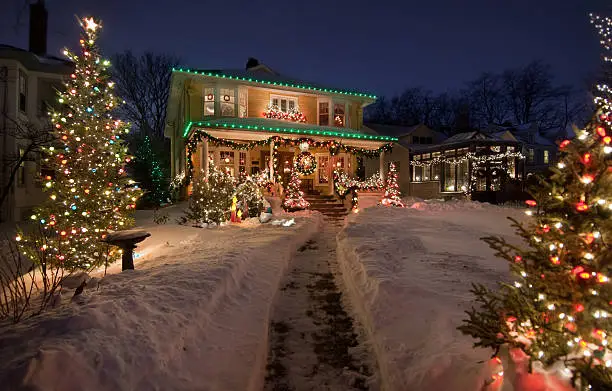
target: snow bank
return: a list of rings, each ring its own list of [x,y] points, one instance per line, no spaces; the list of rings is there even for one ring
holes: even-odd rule
[[[357,317],[364,326],[373,346],[380,368],[383,388],[389,390],[478,390],[488,372],[483,364],[477,363],[490,357],[491,351],[472,348],[473,340],[456,330],[473,300],[469,291],[472,282],[493,285],[496,281],[508,278],[507,264],[493,256],[493,251],[478,238],[495,233],[516,243],[513,231],[505,217],[509,215],[518,218],[525,217],[520,210],[464,203],[451,203],[444,212],[441,205],[428,203],[429,208],[396,208],[374,207],[350,216],[348,225],[338,236],[338,258],[345,289]]]
[[[103,279],[98,289],[87,290],[69,304],[17,325],[0,329],[0,384],[10,390],[113,390],[257,390],[262,388],[267,351],[267,342],[270,307],[288,261],[297,248],[319,228],[320,214],[312,213],[295,217],[296,225],[289,227],[266,225],[227,226],[216,229],[202,229],[172,224],[155,226],[147,220],[139,228],[146,228],[152,235],[137,248],[136,270],[110,275]]]

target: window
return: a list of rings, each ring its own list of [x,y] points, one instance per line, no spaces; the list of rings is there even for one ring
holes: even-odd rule
[[[20,71],[19,74],[19,109],[20,111],[25,113],[26,112],[27,100],[27,78],[24,72]]]
[[[548,164],[550,160],[550,152],[548,150],[544,150],[543,153],[543,162],[544,164]]]
[[[234,166],[234,151],[220,151],[220,163],[219,165],[222,170],[224,170],[233,176],[235,175]]]
[[[205,88],[204,91],[204,116],[214,116],[215,114],[215,89],[213,88]]]
[[[221,116],[231,117],[235,116],[235,89],[228,89],[220,88],[220,104]]]
[[[280,96],[276,95],[271,95],[270,100],[271,105],[275,106],[281,111],[286,113],[298,108],[297,102],[297,98],[295,97]]]
[[[247,156],[246,152],[240,152],[239,155],[239,173],[242,175],[246,175],[246,164]]]
[[[319,125],[322,126],[329,126],[329,102],[319,102]]]
[[[345,127],[345,104],[343,103],[335,103],[334,106],[334,126],[339,127]]]
[[[259,165],[260,161],[258,160],[251,160],[251,167],[250,171],[251,175],[255,175],[259,173],[260,172],[260,168]]]
[[[535,152],[533,148],[529,148],[528,151],[528,162],[530,163],[534,163],[535,157]]]
[[[248,116],[247,101],[248,103],[247,90],[243,88],[242,88],[239,91],[239,117],[241,118],[245,118]]]
[[[469,173],[468,162],[467,160],[457,164],[457,178],[456,191],[465,191],[469,185]]]

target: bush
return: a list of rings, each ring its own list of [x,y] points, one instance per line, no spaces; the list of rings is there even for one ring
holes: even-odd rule
[[[264,197],[260,187],[258,185],[252,177],[247,176],[245,180],[237,186],[236,195],[239,202],[246,203],[248,210],[248,217],[258,217],[264,207]]]
[[[186,212],[186,218],[199,223],[220,223],[228,220],[230,215],[230,209],[235,190],[234,179],[231,175],[221,171],[211,164],[209,168],[209,177],[205,177],[203,170],[200,174],[193,182],[193,191],[189,200],[189,206]]]

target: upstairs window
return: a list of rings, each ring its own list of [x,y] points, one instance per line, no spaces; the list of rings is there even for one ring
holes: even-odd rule
[[[335,103],[334,106],[334,126],[339,127],[345,127],[345,104],[343,103]]]
[[[205,88],[204,91],[204,116],[214,116],[215,114],[215,89],[211,87],[212,88]]]
[[[239,91],[239,117],[242,118],[246,118],[248,115],[248,109],[247,105],[248,101],[247,94],[247,90],[242,88]]]
[[[329,126],[329,102],[319,102],[319,125],[322,126]]]
[[[530,163],[534,163],[535,157],[535,150],[533,148],[529,148],[528,151],[528,162]]]
[[[228,89],[220,88],[220,102],[221,116],[226,116],[231,117],[235,116],[235,89]]]
[[[20,71],[19,74],[19,110],[24,113],[26,112],[27,98],[27,77],[24,72]]]
[[[296,109],[298,105],[297,104],[297,97],[289,97],[283,96],[271,95],[270,100],[270,104],[275,107],[282,112],[286,113]]]
[[[550,158],[550,154],[549,150],[544,150],[543,153],[543,163],[545,164],[549,164]]]

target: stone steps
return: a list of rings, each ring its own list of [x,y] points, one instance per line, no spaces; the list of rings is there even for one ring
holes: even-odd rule
[[[345,207],[344,204],[333,195],[323,195],[312,192],[304,194],[304,198],[310,203],[310,209],[321,212],[327,219],[331,220],[342,221],[349,212]]]

